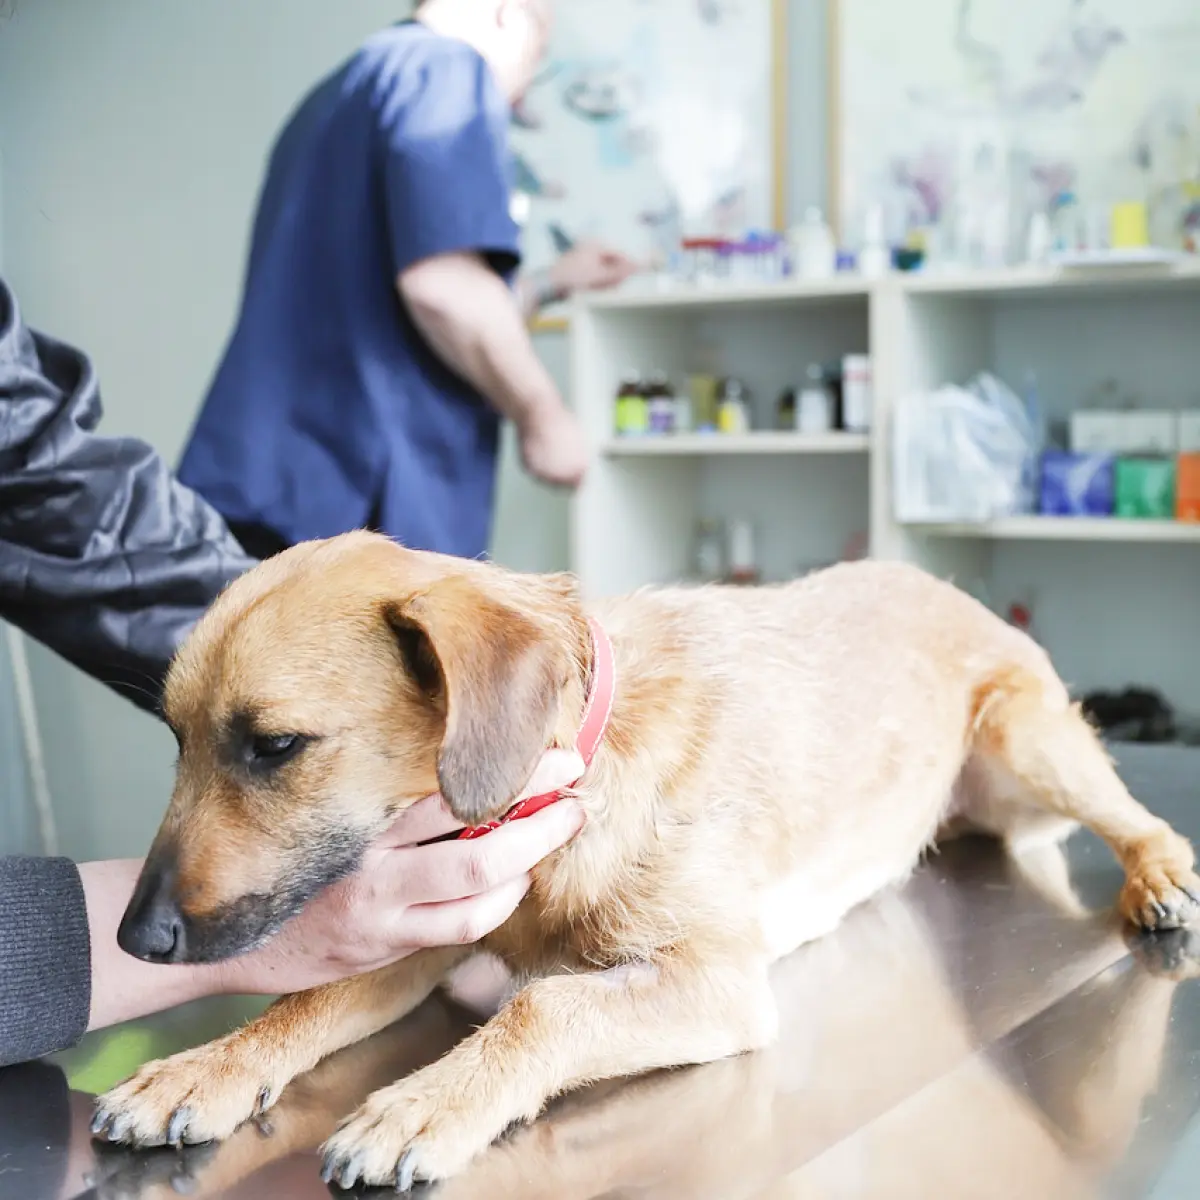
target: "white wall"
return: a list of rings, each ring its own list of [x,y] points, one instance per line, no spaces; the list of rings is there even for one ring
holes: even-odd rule
[[[404,0],[21,0],[10,20],[0,22],[0,160],[3,169],[5,270],[33,324],[88,349],[100,369],[108,430],[145,436],[172,461],[177,457],[228,332],[238,295],[250,218],[266,149],[289,109],[307,88],[370,31],[408,13]],[[170,785],[173,744],[156,723],[35,647],[32,664],[51,755],[51,778],[67,853],[85,857],[139,852],[151,838]],[[822,197],[824,184],[824,0],[788,0],[793,10],[792,63],[796,106],[789,177],[795,206]],[[505,443],[493,552],[501,560],[523,569],[555,569],[566,563],[567,499],[534,486],[517,470],[510,440]],[[538,340],[544,357],[559,380],[566,378],[566,339],[548,334]]]

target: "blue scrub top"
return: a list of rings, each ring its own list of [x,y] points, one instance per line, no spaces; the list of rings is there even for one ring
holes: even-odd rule
[[[371,525],[416,548],[472,557],[485,553],[489,539],[500,419],[471,386],[444,365],[425,344],[395,291],[397,274],[431,255],[478,251],[508,280],[519,263],[518,229],[510,214],[509,106],[478,52],[412,21],[381,31],[304,100],[274,146],[256,215],[240,316],[181,462],[179,476],[233,523],[265,526],[290,543]]]

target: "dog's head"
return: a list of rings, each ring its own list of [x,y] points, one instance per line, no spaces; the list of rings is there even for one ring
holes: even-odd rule
[[[203,617],[172,663],[164,694],[164,714],[180,745],[174,794],[118,933],[121,948],[141,959],[177,962],[216,961],[245,951],[272,934],[324,886],[354,871],[368,845],[400,810],[438,789],[459,821],[477,825],[506,811],[528,780],[542,752],[576,720],[590,643],[573,581],[561,576],[522,576],[484,564],[409,551],[382,537],[359,533],[289,549],[234,583]]]

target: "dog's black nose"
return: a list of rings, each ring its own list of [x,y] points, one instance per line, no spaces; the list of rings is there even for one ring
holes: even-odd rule
[[[125,952],[144,961],[166,963],[183,961],[186,953],[186,928],[184,918],[174,897],[171,879],[167,876],[144,877],[140,881],[118,929],[117,942]]]

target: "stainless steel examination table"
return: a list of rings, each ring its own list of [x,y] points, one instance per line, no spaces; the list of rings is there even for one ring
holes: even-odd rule
[[[434,1196],[487,1198],[844,1198],[950,1200],[1129,1196],[1200,1200],[1200,984],[1189,981],[1200,955],[1200,932],[1132,941],[1109,914],[1122,875],[1105,848],[1085,833],[1058,850],[1041,851],[1017,864],[987,841],[955,842],[930,859],[907,886],[854,913],[835,934],[794,954],[774,971],[783,1020],[779,1042],[770,1052],[598,1087],[564,1098],[533,1126],[515,1132]],[[211,1036],[245,1014],[229,1001],[208,1003],[91,1038],[53,1064],[0,1073],[0,1101],[7,1116],[0,1137],[0,1197],[76,1196],[122,1197],[221,1196],[264,1200],[327,1197],[313,1149],[369,1091],[443,1053],[480,1018],[449,1000],[435,998],[393,1029],[326,1062],[286,1092],[262,1129],[250,1125],[222,1146],[150,1153],[94,1152],[87,1133],[91,1092],[108,1086],[138,1063]],[[1120,746],[1121,770],[1138,796],[1200,844],[1200,750]]]

